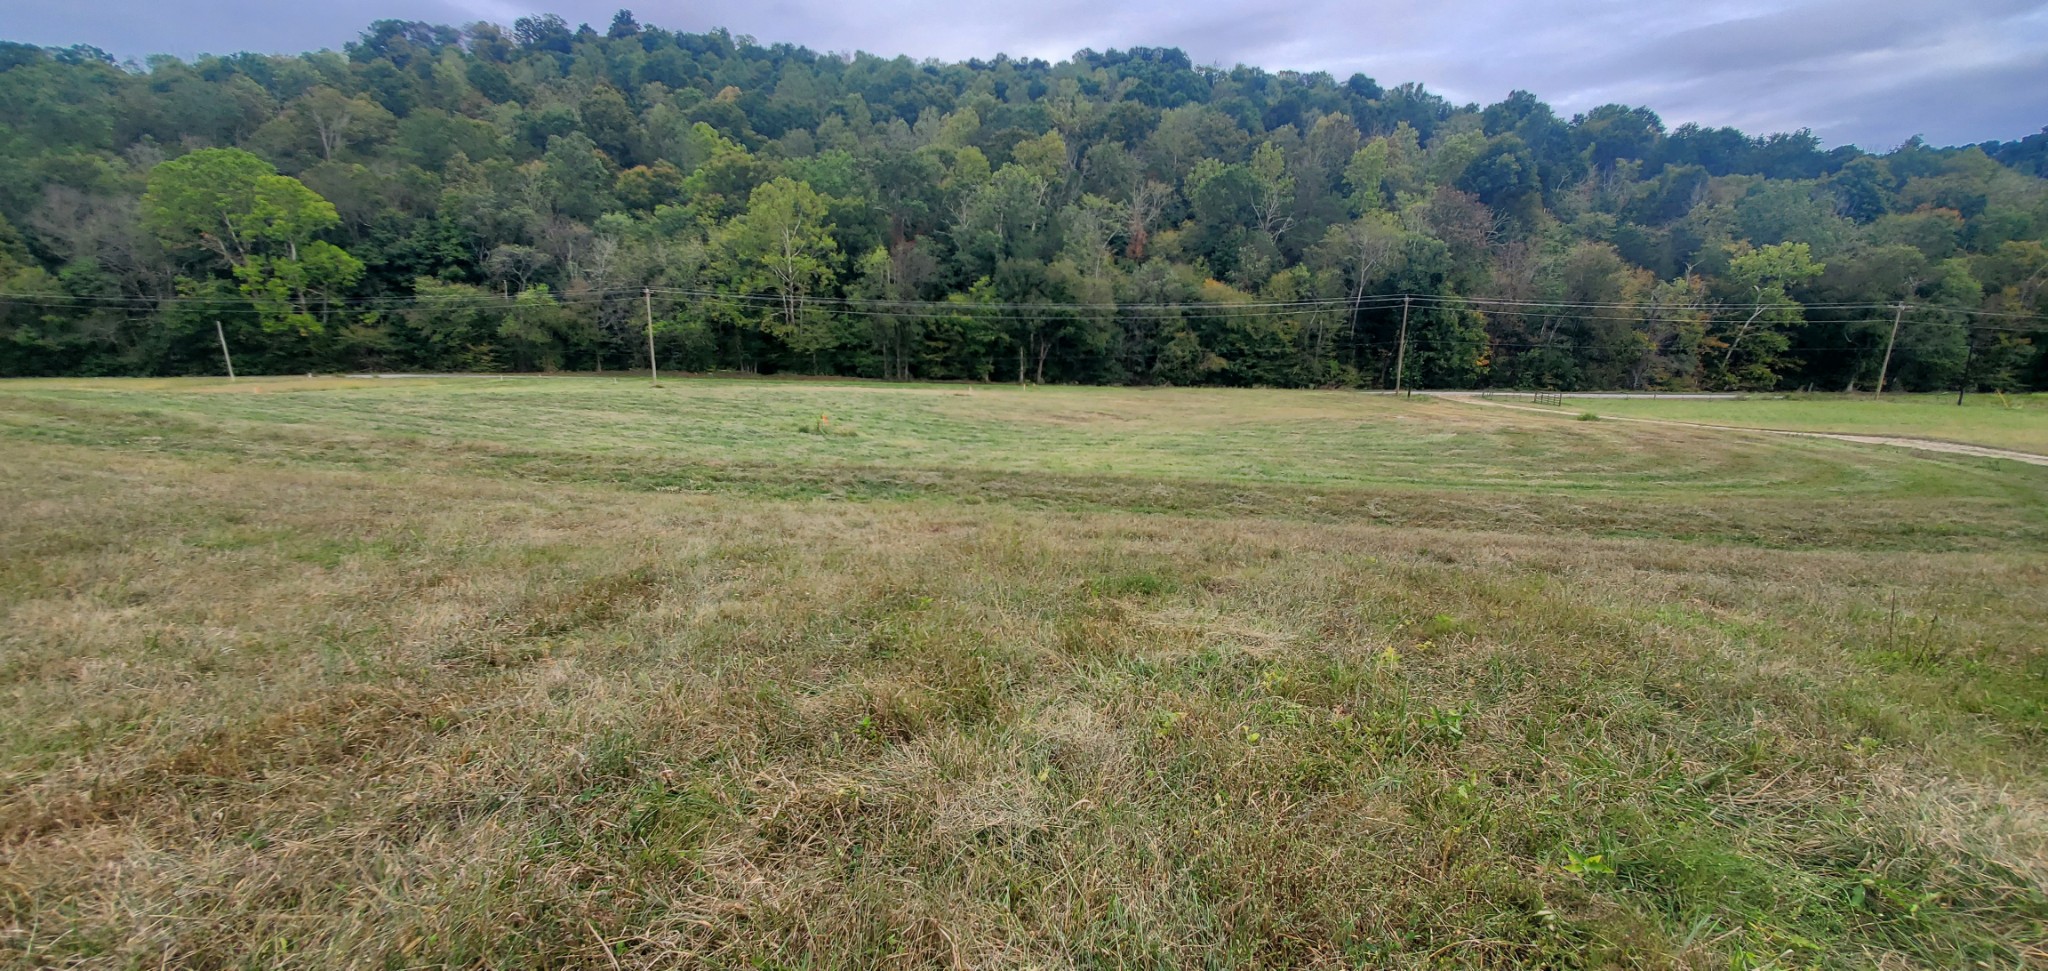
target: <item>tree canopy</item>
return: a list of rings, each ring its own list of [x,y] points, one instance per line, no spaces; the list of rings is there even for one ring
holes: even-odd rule
[[[1487,106],[1455,104],[1417,85],[1250,67],[1204,68],[1170,47],[1080,52],[1060,63],[1006,57],[950,63],[817,52],[728,34],[671,32],[622,10],[601,30],[538,14],[504,27],[379,20],[342,51],[118,63],[95,49],[0,44],[0,374],[179,374],[213,370],[212,320],[221,320],[245,369],[598,369],[645,365],[650,308],[662,366],[918,378],[1389,387],[1400,359],[1408,386],[1685,389],[1849,388],[1874,386],[1896,316],[1903,319],[1886,384],[1909,389],[2048,386],[2039,333],[2048,327],[2048,132],[1970,147],[1825,148],[1809,131],[1763,135],[1665,122],[1648,108],[1613,103],[1565,118],[1526,90]]]

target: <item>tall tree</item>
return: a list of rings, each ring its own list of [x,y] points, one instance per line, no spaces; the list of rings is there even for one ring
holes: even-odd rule
[[[295,330],[303,334],[320,331],[326,315],[325,299],[356,281],[365,270],[361,262],[340,248],[316,238],[317,233],[339,224],[336,208],[297,180],[277,173],[267,161],[237,149],[206,149],[160,164],[152,171],[142,205],[145,221],[167,247],[203,249],[223,262],[255,309],[265,330]]]
[[[820,353],[834,344],[834,336],[826,315],[806,305],[805,298],[830,285],[835,279],[831,261],[837,253],[836,243],[826,230],[827,204],[810,186],[782,176],[753,190],[746,211],[723,229],[718,239],[728,278],[744,292],[769,294],[776,298],[761,322],[762,329],[786,342],[792,350],[809,357],[815,369]]]
[[[1730,262],[1729,280],[1740,302],[1733,308],[1741,321],[1718,335],[1724,349],[1713,377],[1723,387],[1734,389],[1768,389],[1776,384],[1779,370],[1792,363],[1785,358],[1790,343],[1786,332],[1804,321],[1803,307],[1790,296],[1789,289],[1820,276],[1826,265],[1814,262],[1807,243],[1780,243],[1756,249],[1743,248]]]

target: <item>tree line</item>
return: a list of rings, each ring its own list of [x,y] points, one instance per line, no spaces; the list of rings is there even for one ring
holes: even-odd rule
[[[461,27],[379,20],[341,52],[116,62],[99,50],[0,43],[0,375],[218,374],[216,320],[245,370],[599,370],[646,366],[648,320],[661,367],[937,379],[1288,386],[1747,389],[1895,387],[2048,388],[2048,179],[2048,135],[1943,149],[1913,139],[1884,154],[1823,146],[1809,131],[1754,137],[1730,128],[1667,127],[1649,109],[1609,104],[1566,119],[1527,91],[1483,107],[1354,75],[1200,67],[1175,48],[1082,51],[1059,63],[1003,57],[954,63],[819,52],[730,34],[667,32],[621,11],[603,31],[547,15]]]

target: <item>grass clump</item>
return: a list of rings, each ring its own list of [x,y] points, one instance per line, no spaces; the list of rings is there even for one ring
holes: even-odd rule
[[[797,431],[804,434],[819,435],[833,435],[845,437],[855,437],[859,433],[843,423],[835,424],[829,413],[821,412],[815,419],[796,426]]]

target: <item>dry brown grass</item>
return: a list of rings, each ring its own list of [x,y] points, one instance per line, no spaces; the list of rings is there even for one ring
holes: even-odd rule
[[[0,479],[0,962],[27,967],[1436,967],[2019,966],[2045,959],[2048,781],[2043,777],[2048,555],[1991,543],[1986,552],[1868,549],[1847,526],[1821,549],[1765,550],[1665,535],[1597,539],[1558,529],[1385,527],[1346,516],[1216,515],[908,497],[854,502],[501,477],[470,455],[348,468],[323,449],[224,453],[167,441],[155,452],[12,439]]]

